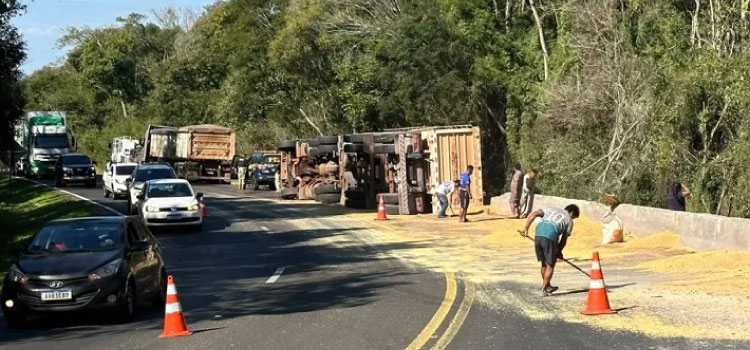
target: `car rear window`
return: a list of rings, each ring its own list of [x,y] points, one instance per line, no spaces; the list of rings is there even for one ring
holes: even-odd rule
[[[145,169],[139,169],[136,171],[134,181],[139,182],[143,182],[151,180],[160,179],[175,179],[175,174],[171,168],[147,168]]]
[[[87,251],[101,251],[114,250],[119,248],[121,244],[121,223],[117,222],[85,221],[77,221],[73,222],[56,223],[42,227],[34,236],[31,242],[26,249],[27,253],[74,252]]]
[[[135,168],[134,164],[133,166],[116,166],[115,169],[115,174],[118,175],[131,175],[132,173]]]
[[[85,155],[71,155],[69,156],[64,156],[62,162],[63,165],[87,165],[91,164],[91,161],[89,157]]]
[[[189,185],[185,183],[168,183],[158,184],[150,183],[148,190],[148,197],[151,198],[176,197],[190,197],[194,195]]]

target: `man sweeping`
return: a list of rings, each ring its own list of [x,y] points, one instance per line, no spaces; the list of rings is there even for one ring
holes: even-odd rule
[[[453,182],[449,181],[442,183],[437,186],[435,190],[435,194],[438,199],[441,206],[440,212],[437,217],[440,218],[447,218],[446,212],[447,208],[453,203],[453,195],[456,187],[460,186],[460,180],[454,180]]]
[[[578,206],[571,204],[562,209],[558,208],[547,208],[535,211],[530,214],[521,235],[528,238],[528,229],[537,217],[541,219],[536,227],[534,240],[537,260],[541,262],[541,273],[543,281],[542,290],[542,296],[548,296],[559,288],[551,286],[551,279],[553,275],[558,256],[561,256],[562,252],[573,229],[573,221],[579,217],[580,213]]]

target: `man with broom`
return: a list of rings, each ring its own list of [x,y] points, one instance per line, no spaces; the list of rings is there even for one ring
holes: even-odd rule
[[[536,227],[534,241],[537,260],[541,262],[541,273],[543,281],[542,290],[542,296],[548,296],[559,288],[551,286],[551,279],[553,275],[558,256],[562,256],[562,251],[565,246],[573,228],[573,221],[579,217],[580,213],[578,206],[571,204],[562,209],[558,208],[548,208],[542,209],[532,212],[529,216],[524,229],[521,233],[522,236],[528,237],[528,232],[531,225],[536,218],[541,219]]]

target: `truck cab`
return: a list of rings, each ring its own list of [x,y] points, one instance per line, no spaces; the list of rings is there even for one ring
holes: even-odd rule
[[[28,112],[22,122],[17,128],[15,141],[25,149],[25,155],[19,167],[25,175],[30,177],[54,175],[56,161],[62,155],[75,150],[75,138],[71,137],[64,112]]]

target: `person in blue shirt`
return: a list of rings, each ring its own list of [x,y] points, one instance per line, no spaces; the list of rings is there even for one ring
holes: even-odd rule
[[[460,202],[461,212],[459,216],[459,222],[468,222],[466,215],[470,200],[472,199],[471,188],[471,176],[473,172],[473,168],[472,164],[467,166],[467,171],[460,176],[459,191],[459,198]]]
[[[563,209],[559,208],[546,208],[532,212],[528,218],[524,229],[521,233],[522,236],[528,237],[529,228],[536,218],[541,218],[536,227],[534,241],[537,260],[541,262],[541,273],[543,281],[542,292],[542,296],[547,296],[557,290],[557,287],[551,287],[551,280],[557,258],[562,255],[562,250],[565,246],[573,228],[573,221],[579,217],[580,213],[580,209],[575,204],[570,204]]]

